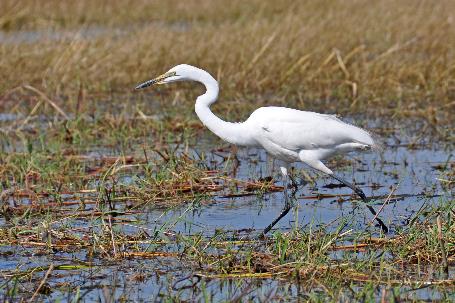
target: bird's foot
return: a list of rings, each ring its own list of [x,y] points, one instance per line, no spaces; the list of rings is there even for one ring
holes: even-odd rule
[[[376,212],[372,206],[368,204],[369,200],[361,189],[352,184],[337,176],[333,174],[330,176],[353,190],[362,200],[365,204],[368,209],[374,217],[375,219],[381,227],[382,230],[386,233],[388,233],[388,228],[384,223],[378,216]]]
[[[270,224],[266,227],[260,236],[260,238],[265,238],[265,234],[267,234],[282,218],[287,215],[287,214],[290,210],[292,207],[290,203],[286,203],[286,204],[284,208],[277,218]]]

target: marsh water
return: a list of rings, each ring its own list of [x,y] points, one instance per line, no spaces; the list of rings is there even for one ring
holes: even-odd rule
[[[378,207],[382,205],[388,195],[392,193],[390,201],[380,215],[393,229],[408,221],[425,203],[435,203],[444,196],[450,194],[442,186],[440,169],[451,164],[452,155],[450,151],[440,150],[430,145],[408,149],[404,143],[397,145],[389,145],[381,155],[373,153],[347,156],[344,160],[350,161],[339,169],[338,175],[359,185],[368,197],[373,197]],[[201,207],[191,208],[184,207],[170,211],[163,216],[162,211],[150,211],[146,218],[151,225],[156,224],[160,225],[176,217],[184,216],[185,220],[176,224],[172,229],[176,232],[187,233],[200,232],[209,234],[220,228],[231,231],[248,229],[260,230],[266,227],[282,210],[284,203],[283,191],[261,195],[253,195],[241,197],[216,197]],[[301,228],[313,224],[326,224],[344,218],[355,222],[357,228],[364,228],[371,221],[371,215],[366,208],[362,207],[362,203],[350,203],[352,192],[349,188],[339,186],[337,181],[323,175],[316,174],[302,164],[296,163],[294,167],[300,181],[299,189],[294,198],[295,206],[292,212],[275,227],[283,230],[297,227]],[[263,150],[255,149],[241,149],[237,154],[240,164],[237,171],[237,178],[245,180],[268,177],[272,166]],[[273,174],[277,185],[282,185],[278,167],[280,163],[273,163]],[[299,173],[300,169],[307,171],[316,183],[306,182]],[[212,163],[217,160],[221,162],[223,158],[212,154],[208,159]],[[229,157],[230,150],[224,156]],[[205,146],[211,146],[208,141]]]
[[[454,101],[453,10],[448,3],[370,3],[346,2],[240,1],[218,8],[215,1],[125,3],[85,1],[34,5],[6,1],[0,16],[0,70],[4,71],[0,91],[0,209],[0,302],[285,302],[292,301],[333,302],[380,302],[423,301],[455,302],[455,134],[451,115]],[[233,148],[215,137],[196,120],[190,100],[170,88],[131,93],[131,82],[163,72],[169,65],[186,62],[203,66],[220,80],[224,98],[232,102],[222,104],[232,119],[246,113],[237,100],[251,100],[250,109],[267,103],[330,113],[345,113],[343,120],[366,128],[377,134],[383,150],[339,156],[325,162],[337,175],[361,188],[390,231],[384,234],[363,202],[348,188],[328,176],[313,171],[301,163],[295,163],[293,172],[300,184],[296,193],[283,188],[278,161],[271,160],[262,149]],[[278,216],[289,198],[292,208],[264,238],[260,232]],[[448,251],[448,267],[442,264]]]
[[[68,272],[56,270],[51,281],[59,290],[48,293],[47,300],[71,301],[74,296],[74,289],[78,288],[80,298],[87,301],[96,300],[158,301],[163,297],[177,297],[184,300],[199,301],[209,298],[218,301],[241,297],[259,301],[280,293],[283,300],[301,298],[299,288],[296,284],[272,279],[243,279],[239,280],[219,279],[200,279],[177,258],[169,257],[146,259],[124,259],[117,261],[92,258],[86,250],[73,252],[37,253],[21,246],[1,246],[0,251],[0,271],[5,272],[19,269],[23,270],[56,264],[77,264],[91,260],[92,267],[86,269],[82,268]],[[454,155],[451,146],[424,141],[417,143],[401,129],[394,129],[385,139],[383,151],[349,155],[336,158],[327,164],[340,176],[360,186],[377,210],[381,208],[380,216],[390,228],[390,235],[394,235],[395,230],[405,227],[426,205],[434,205],[453,197],[453,188],[445,187],[446,174],[454,165]],[[125,217],[131,221],[121,227],[125,233],[141,230],[150,236],[159,231],[162,236],[172,237],[179,234],[190,235],[198,234],[208,238],[221,230],[240,237],[244,234],[254,238],[280,213],[284,205],[284,191],[234,195],[219,194],[202,197],[199,202],[191,201],[167,208],[148,205],[146,211]],[[313,229],[322,225],[328,230],[336,228],[345,221],[349,229],[358,230],[367,229],[379,234],[381,229],[371,223],[372,215],[348,188],[339,186],[338,182],[326,176],[316,173],[297,162],[294,171],[300,183],[298,191],[292,196],[293,208],[271,231],[287,232],[292,229]],[[281,163],[271,161],[263,150],[241,148],[236,152],[237,162],[235,170],[225,161],[233,155],[233,150],[210,135],[199,139],[198,144],[188,148],[194,157],[204,154],[207,165],[216,170],[228,170],[228,174],[242,180],[254,180],[272,176],[276,185],[282,185],[278,167]],[[421,299],[438,298],[439,294],[435,289],[408,290],[412,296]],[[120,154],[119,150],[99,148],[86,154],[94,157]],[[75,228],[84,228],[86,221],[63,221],[59,224],[68,224]],[[142,177],[132,174],[124,174],[121,179],[125,184]],[[170,252],[179,250],[178,245],[169,245]],[[7,226],[8,222],[1,218],[0,225]],[[454,271],[451,267],[450,277],[454,277]],[[73,291],[64,292],[65,286]]]

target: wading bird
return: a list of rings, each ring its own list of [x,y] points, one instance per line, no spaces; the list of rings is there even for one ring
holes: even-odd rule
[[[196,99],[195,112],[205,126],[223,140],[236,145],[251,147],[262,147],[273,157],[288,164],[280,167],[284,178],[285,191],[288,186],[288,177],[292,182],[293,186],[297,186],[289,172],[289,165],[294,162],[300,161],[315,169],[328,175],[350,188],[367,204],[368,200],[362,190],[350,183],[335,175],[322,161],[336,154],[369,150],[375,146],[375,142],[368,132],[350,124],[345,123],[334,116],[282,107],[262,107],[254,111],[246,121],[239,123],[233,123],[224,121],[215,115],[210,109],[210,105],[217,101],[219,90],[218,82],[207,72],[191,65],[182,64],[174,67],[162,75],[138,85],[135,89],[141,89],[156,84],[164,84],[173,82],[190,80],[202,83],[207,91]],[[290,211],[291,207],[285,192],[285,206],[282,212],[263,232],[265,234],[283,217]],[[376,212],[370,205],[366,205],[384,231],[388,231],[387,227],[377,216]]]

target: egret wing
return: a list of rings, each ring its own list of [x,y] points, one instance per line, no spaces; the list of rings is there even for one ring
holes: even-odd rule
[[[332,115],[327,115],[311,112],[301,111],[284,108],[267,108],[257,115],[262,117],[261,126],[264,137],[283,148],[294,151],[298,151],[304,149],[333,148],[344,143],[361,143],[370,145],[374,143],[367,131],[344,122]]]

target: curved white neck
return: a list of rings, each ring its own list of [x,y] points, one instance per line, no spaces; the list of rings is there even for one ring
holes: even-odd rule
[[[193,76],[191,80],[197,81],[203,84],[206,88],[206,92],[197,98],[195,105],[195,111],[199,118],[206,127],[222,139],[230,143],[238,145],[247,146],[255,145],[255,140],[250,135],[250,131],[244,123],[234,123],[223,121],[212,112],[209,107],[218,99],[219,87],[217,81],[208,73],[202,70],[198,70],[198,72]]]

